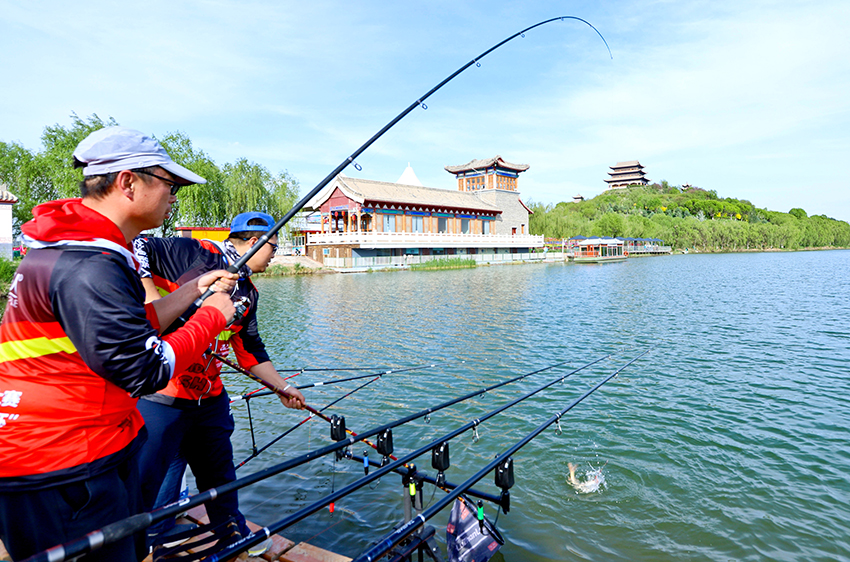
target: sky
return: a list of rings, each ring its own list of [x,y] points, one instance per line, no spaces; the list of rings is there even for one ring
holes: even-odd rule
[[[50,125],[70,126],[74,113],[84,118],[94,114],[159,137],[180,130],[220,165],[244,158],[297,178],[304,195],[393,118],[468,61],[478,61],[415,109],[356,159],[361,171],[349,165],[344,174],[394,183],[409,163],[424,186],[455,189],[456,181],[443,167],[500,155],[505,161],[531,165],[518,179],[523,201],[550,204],[604,192],[610,166],[621,161],[640,160],[650,181],[693,185],[779,212],[796,207],[850,222],[850,177],[840,165],[850,152],[850,45],[847,35],[850,2],[827,0],[813,2],[714,0],[571,2],[524,0],[389,2],[366,0],[257,1],[249,0],[46,1],[0,0],[0,139],[39,151],[43,129]],[[612,55],[594,29],[577,20],[555,21],[529,31],[479,60],[479,54],[522,29],[559,15],[584,18],[604,36]]]

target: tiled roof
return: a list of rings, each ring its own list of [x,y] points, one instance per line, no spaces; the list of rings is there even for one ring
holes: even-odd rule
[[[313,209],[319,208],[330,196],[335,186],[342,188],[348,196],[362,204],[378,202],[400,205],[416,205],[447,208],[475,210],[489,212],[502,212],[499,208],[484,202],[472,193],[458,191],[360,179],[339,175],[329,186],[325,191],[325,195],[312,200],[308,206]]]
[[[505,161],[498,155],[492,158],[481,160],[473,160],[466,164],[454,166],[444,166],[448,172],[455,174],[468,171],[482,170],[495,165],[504,168],[520,172],[526,171],[531,167],[527,164],[513,164]]]
[[[612,169],[624,168],[633,167],[638,167],[642,168],[644,167],[637,160],[633,161],[619,162],[615,165],[609,167]]]
[[[18,198],[13,194],[6,189],[7,186],[4,184],[0,184],[0,202],[5,203],[11,203],[13,204],[18,202]]]

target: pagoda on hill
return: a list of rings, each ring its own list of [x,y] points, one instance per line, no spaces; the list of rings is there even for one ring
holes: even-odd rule
[[[644,176],[643,167],[637,160],[633,161],[619,162],[613,166],[608,167],[612,170],[609,174],[610,178],[605,180],[609,189],[622,188],[632,185],[638,185],[645,186],[649,183],[649,179]]]

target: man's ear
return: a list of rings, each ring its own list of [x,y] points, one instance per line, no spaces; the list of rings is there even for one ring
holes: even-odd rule
[[[249,248],[252,248],[259,240],[259,238],[255,236],[250,237],[247,242]]]
[[[122,194],[130,200],[134,200],[135,195],[134,191],[136,182],[139,181],[137,175],[127,170],[122,170],[118,175],[114,183],[115,188],[121,191]]]

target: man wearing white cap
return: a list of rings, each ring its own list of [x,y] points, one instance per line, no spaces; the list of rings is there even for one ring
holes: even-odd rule
[[[136,404],[138,397],[164,388],[174,374],[182,372],[234,316],[234,308],[227,294],[215,292],[183,328],[160,338],[161,328],[167,327],[210,286],[217,291],[231,291],[237,276],[223,271],[212,272],[186,284],[165,299],[146,305],[130,243],[141,231],[162,225],[181,186],[206,180],[173,162],[158,142],[135,130],[112,126],[92,133],[74,151],[75,166],[83,167],[82,198],[47,202],[33,209],[34,218],[21,228],[30,251],[15,273],[0,331],[0,478],[0,538],[16,561],[139,512],[141,507],[136,456],[147,434]],[[134,561],[145,556],[143,535],[108,544],[82,560]]]

